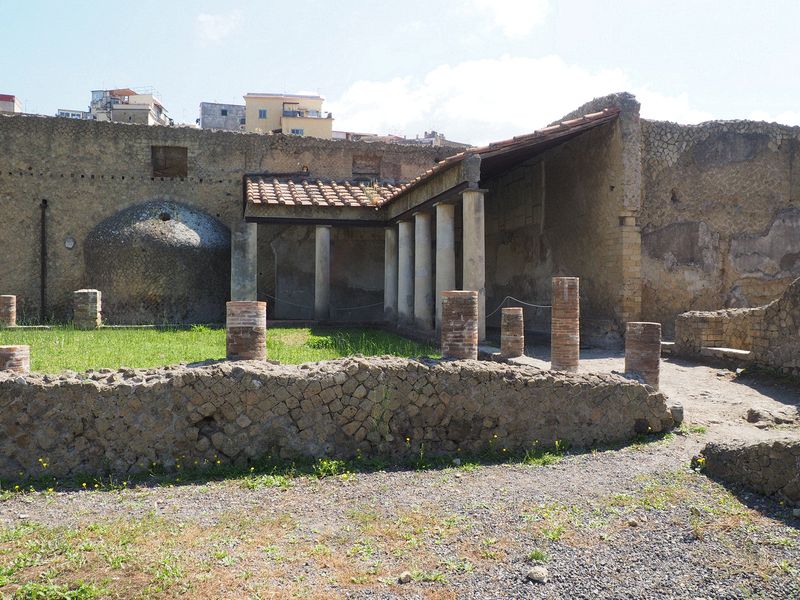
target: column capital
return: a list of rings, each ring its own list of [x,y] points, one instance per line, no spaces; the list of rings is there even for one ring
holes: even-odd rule
[[[485,188],[465,188],[460,192],[462,196],[469,193],[477,193],[484,194],[488,192],[489,190]]]

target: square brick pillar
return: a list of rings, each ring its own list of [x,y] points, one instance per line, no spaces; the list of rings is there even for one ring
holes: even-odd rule
[[[0,346],[0,371],[8,371],[20,373],[28,373],[30,370],[30,349],[28,345],[7,345],[5,346]]]
[[[500,355],[504,358],[512,358],[519,357],[524,355],[524,324],[523,309],[520,307],[501,308],[501,348]]]
[[[414,299],[414,223],[409,220],[398,222],[398,303],[398,327],[411,327],[413,323]]]
[[[433,329],[435,304],[434,293],[432,255],[432,221],[430,213],[422,211],[414,214],[415,231],[414,236],[415,245],[414,252],[414,327],[421,331],[429,331]]]
[[[74,327],[77,329],[89,330],[98,328],[102,325],[101,312],[101,291],[93,289],[81,289],[73,292],[74,313],[73,318]]]
[[[478,291],[443,291],[442,298],[441,351],[444,359],[472,359],[477,360],[478,352],[479,300]]]
[[[579,277],[552,277],[552,286],[551,311],[552,315],[551,336],[551,370],[574,372],[578,370],[580,337],[579,330],[580,321],[579,298]]]
[[[0,327],[12,327],[16,326],[16,295],[0,295]]]
[[[478,292],[479,313],[479,338],[482,342],[486,337],[485,282],[485,236],[484,189],[467,189],[462,192],[462,216],[463,254],[462,261],[463,277],[463,287],[468,290],[474,290]]]
[[[645,383],[657,389],[659,388],[661,347],[661,323],[649,322],[628,322],[626,326],[625,345],[625,373],[637,375],[641,377]]]
[[[315,265],[314,312],[316,321],[326,321],[331,318],[330,295],[331,234],[331,225],[317,225],[315,229]]]

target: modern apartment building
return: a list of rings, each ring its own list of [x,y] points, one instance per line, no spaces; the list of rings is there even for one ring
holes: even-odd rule
[[[197,122],[201,129],[211,129],[233,131],[246,131],[245,105],[205,102],[200,103],[200,116]]]
[[[245,130],[254,133],[280,133],[291,135],[332,139],[333,117],[331,113],[322,113],[322,96],[261,93],[249,93],[244,96],[245,104]]]
[[[15,95],[0,94],[0,112],[21,113],[22,111],[22,105],[19,99]]]
[[[142,90],[141,93],[128,88],[107,90],[92,90],[89,119],[105,121],[122,122],[150,125],[172,125],[172,121],[168,116],[166,110],[157,97],[154,90]]]

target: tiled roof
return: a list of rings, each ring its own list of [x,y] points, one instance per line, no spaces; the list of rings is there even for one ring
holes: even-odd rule
[[[377,207],[394,194],[398,187],[389,185],[367,185],[363,183],[314,181],[303,180],[298,182],[253,175],[246,178],[246,194],[248,203],[256,204],[298,206]]]
[[[502,161],[521,153],[525,155],[547,148],[549,144],[558,143],[560,138],[568,139],[586,130],[610,121],[618,116],[619,108],[607,108],[601,111],[555,124],[532,133],[493,143],[483,147],[471,148],[446,158],[411,181],[400,186],[384,185],[366,185],[362,183],[309,181],[305,180],[296,182],[256,175],[246,177],[246,194],[248,203],[257,204],[299,206],[347,206],[376,208],[389,202],[403,193],[426,181],[438,173],[474,155],[479,155],[482,161]]]
[[[601,111],[585,115],[581,117],[561,122],[533,132],[506,140],[491,143],[487,146],[472,148],[446,158],[407,183],[399,186],[391,197],[384,201],[389,202],[395,197],[427,180],[435,174],[448,168],[472,155],[479,155],[482,159],[517,150],[530,146],[534,147],[554,139],[576,133],[611,120],[619,114],[619,108],[607,108]]]

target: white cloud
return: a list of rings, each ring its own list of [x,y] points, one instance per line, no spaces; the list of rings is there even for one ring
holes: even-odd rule
[[[507,138],[541,128],[595,97],[619,91],[631,91],[642,101],[642,116],[684,122],[696,122],[710,118],[708,114],[692,109],[686,94],[670,96],[635,85],[622,69],[591,70],[566,63],[558,55],[539,58],[514,57],[506,55],[496,59],[471,60],[452,65],[439,65],[420,79],[409,76],[383,81],[360,81],[353,84],[338,98],[331,98],[326,105],[336,116],[335,129],[340,130],[381,133],[394,133],[411,136],[432,129],[445,133],[449,139],[479,144]]]
[[[800,112],[796,111],[785,111],[775,114],[762,110],[758,110],[751,112],[748,118],[753,120],[771,122],[776,122],[782,124],[795,126],[800,125]]]
[[[491,19],[495,27],[499,28],[505,36],[512,39],[525,37],[535,28],[545,21],[549,8],[549,0],[472,0],[472,8],[476,11]]]
[[[197,16],[195,22],[197,35],[202,43],[209,44],[214,44],[218,43],[235,32],[242,22],[242,14],[240,10],[236,10],[226,14],[212,14],[202,13]]]

